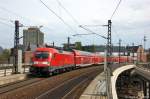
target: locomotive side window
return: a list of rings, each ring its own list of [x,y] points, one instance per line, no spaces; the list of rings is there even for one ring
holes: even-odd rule
[[[45,59],[49,57],[49,53],[47,52],[36,52],[35,55],[36,59],[37,58]]]

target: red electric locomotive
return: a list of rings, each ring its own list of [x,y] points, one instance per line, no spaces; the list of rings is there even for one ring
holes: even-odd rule
[[[77,50],[73,50],[70,52],[59,50],[58,50],[54,48],[37,48],[35,52],[34,53],[32,61],[33,61],[33,65],[31,66],[30,71],[33,74],[48,74],[56,72],[59,72],[60,70],[71,69],[76,68],[76,66],[80,67],[81,65],[81,67],[90,65],[95,64],[97,64],[103,62],[103,58],[96,54],[91,53]]]
[[[52,48],[37,48],[35,52],[34,53],[32,61],[33,61],[33,65],[31,66],[30,71],[33,74],[48,74],[55,71],[55,72],[59,69],[67,68],[75,66],[74,65],[74,53],[72,52],[68,52],[62,51]]]

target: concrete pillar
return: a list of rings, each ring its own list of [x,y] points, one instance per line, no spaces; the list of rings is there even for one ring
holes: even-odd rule
[[[18,73],[23,73],[22,66],[22,50],[18,50],[18,66],[17,64],[18,68],[17,66],[18,70]]]

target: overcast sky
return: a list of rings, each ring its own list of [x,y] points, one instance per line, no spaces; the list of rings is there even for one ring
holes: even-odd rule
[[[19,20],[23,24],[27,26],[37,26],[44,25],[41,29],[45,35],[45,43],[51,43],[54,41],[56,45],[60,46],[67,41],[67,37],[70,36],[71,38],[71,42],[81,41],[83,45],[96,44],[96,45],[105,44],[106,40],[97,36],[93,35],[74,37],[72,37],[73,34],[82,33],[89,33],[78,26],[79,25],[105,25],[110,18],[113,12],[119,1],[120,0],[42,0],[45,4],[61,17],[72,29],[68,28],[61,20],[52,13],[38,0],[0,0],[0,46],[7,48],[13,47],[14,29],[14,24],[7,20]],[[123,45],[127,45],[127,44],[131,45],[133,43],[138,44],[144,44],[142,40],[145,34],[148,39],[146,43],[147,48],[150,47],[150,32],[149,34],[150,28],[150,0],[122,0],[121,4],[112,19],[112,38],[114,46],[118,43],[118,39],[121,38]],[[107,36],[107,27],[87,27],[90,29],[102,35]],[[71,14],[77,21],[76,23],[64,10],[57,1],[59,1]],[[20,32],[20,37],[22,34],[22,29],[26,29],[21,27]]]

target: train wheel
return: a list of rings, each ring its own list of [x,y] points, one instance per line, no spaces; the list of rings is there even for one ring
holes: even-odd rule
[[[58,69],[54,71],[53,74],[55,75],[59,74],[59,70]]]
[[[64,68],[61,70],[64,72],[66,72],[66,69]]]
[[[63,73],[62,69],[59,69],[59,73]]]
[[[66,69],[67,72],[71,70],[70,69],[69,67],[67,68]]]
[[[71,70],[73,70],[73,68],[71,67],[68,68]]]
[[[52,76],[54,74],[51,72],[50,71],[49,76]]]
[[[74,66],[71,68],[74,70],[77,68]]]

